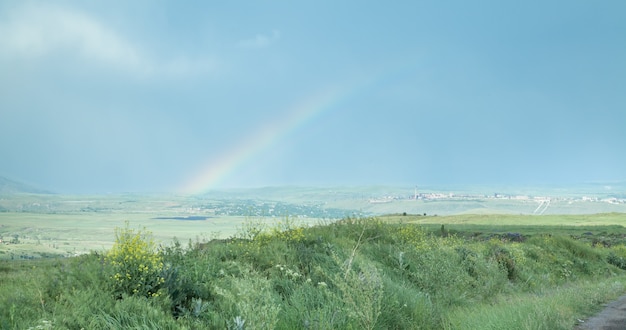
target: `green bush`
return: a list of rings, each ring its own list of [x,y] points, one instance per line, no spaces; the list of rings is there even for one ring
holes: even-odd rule
[[[105,261],[113,293],[117,298],[121,298],[123,294],[150,297],[155,297],[160,294],[159,290],[164,282],[163,271],[164,264],[162,256],[156,249],[156,245],[153,240],[151,233],[145,230],[136,230],[129,228],[127,223],[125,228],[116,228],[115,234],[116,238],[115,242],[110,251],[106,254]]]
[[[610,264],[622,269],[626,270],[626,246],[622,244],[620,244],[612,247],[607,257],[607,262]]]

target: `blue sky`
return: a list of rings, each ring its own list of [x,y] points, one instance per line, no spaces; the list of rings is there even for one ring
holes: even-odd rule
[[[273,185],[464,184],[570,184],[593,181],[626,181],[626,1],[416,1],[386,3],[379,1],[265,1],[247,2],[187,1],[0,1],[0,174],[63,193],[179,191],[210,171],[214,175],[195,190]],[[286,120],[306,110],[308,114],[295,121]],[[320,96],[330,89],[333,96],[322,102]]]

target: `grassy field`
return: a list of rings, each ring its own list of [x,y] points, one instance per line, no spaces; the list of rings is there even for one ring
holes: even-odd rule
[[[96,239],[98,235],[90,232],[98,228],[98,233],[115,232],[111,249],[72,258],[0,261],[0,328],[78,329],[145,328],[176,329],[569,329],[598,309],[601,304],[626,292],[626,245],[616,240],[612,245],[594,244],[574,237],[590,229],[597,237],[604,231],[623,232],[621,213],[577,217],[565,216],[458,216],[450,217],[392,216],[377,218],[348,219],[311,226],[287,217],[271,224],[263,219],[243,219],[229,240],[199,241],[158,247],[159,237],[194,228],[193,235],[205,236],[196,221],[175,221],[171,224],[155,223],[151,229],[155,236],[138,227],[159,220],[147,219],[125,223],[123,217],[109,219],[105,216],[88,219],[57,214],[45,221],[51,240],[56,234],[71,240],[71,234]],[[13,217],[25,223],[32,233],[45,233],[35,226],[44,219],[25,214]],[[519,229],[525,239],[519,241],[495,234],[513,228]],[[87,233],[78,234],[73,227],[84,229]]]
[[[447,215],[398,213],[390,202],[382,205],[397,214],[335,220],[302,216],[258,216],[276,210],[323,214],[318,205],[357,205],[363,198],[336,191],[337,200],[297,204],[314,192],[300,189],[299,194],[281,202],[209,196],[195,198],[152,196],[24,196],[0,200],[0,304],[0,329],[83,329],[140,328],[182,329],[572,329],[577,322],[597,310],[601,304],[626,292],[626,214],[619,212],[575,215],[467,214]],[[451,210],[457,207],[449,203],[427,202]],[[427,201],[412,201],[414,206]]]
[[[232,237],[243,224],[252,220],[270,225],[279,222],[282,218],[231,216],[212,216],[204,220],[188,220],[154,219],[159,217],[184,219],[192,214],[155,209],[154,211],[132,212],[128,211],[106,212],[74,212],[50,214],[46,213],[0,212],[0,236],[5,244],[0,244],[0,259],[51,256],[67,256],[86,253],[93,250],[102,251],[110,248],[114,241],[114,228],[123,227],[126,222],[137,228],[145,228],[152,233],[158,243],[169,244],[175,239],[185,242],[192,240],[222,239]],[[575,236],[608,241],[626,237],[626,213],[609,213],[591,215],[545,215],[541,216],[484,214],[480,215],[430,216],[416,215],[391,215],[379,217],[381,220],[392,223],[408,223],[421,225],[434,231],[444,224],[444,230],[468,235],[483,236],[491,234],[518,233],[525,235],[542,234],[546,233]],[[312,218],[293,218],[297,223],[307,226],[328,222],[327,220]],[[8,244],[16,238],[19,244]]]
[[[175,239],[183,242],[224,238],[232,237],[244,223],[249,222],[252,218],[239,216],[225,216],[211,217],[204,220],[188,220],[154,219],[158,217],[184,218],[190,215],[177,213],[168,216],[161,213],[87,213],[83,212],[62,214],[30,213],[15,213],[5,212],[0,214],[0,237],[4,242],[0,247],[0,259],[39,257],[44,256],[68,256],[96,251],[103,251],[109,249],[113,244],[115,239],[114,232],[115,227],[123,227],[127,221],[134,228],[144,228],[151,232],[158,243],[171,244]],[[308,218],[296,220],[303,225],[313,225],[323,220]],[[271,225],[281,219],[274,218],[259,218],[254,220]],[[11,244],[12,240],[19,244]]]
[[[513,225],[532,226],[601,226],[622,225],[626,224],[626,214],[622,213],[604,213],[602,214],[548,215],[536,216],[538,215],[511,215],[491,214],[469,215],[459,215],[436,217],[410,216],[389,216],[390,220],[401,221],[406,221],[412,223],[423,224],[432,223],[451,225],[460,225],[467,224],[493,226],[509,226]]]
[[[466,200],[395,200],[385,203],[370,203],[366,200],[338,201],[337,206],[351,207],[377,215],[399,213],[438,215],[479,214],[515,214],[532,215],[539,205],[537,201],[529,200],[518,200],[477,198]],[[572,215],[583,214],[612,213],[626,213],[626,204],[611,204],[603,202],[592,202],[561,200],[553,200],[545,213],[549,215],[559,215],[568,214]]]

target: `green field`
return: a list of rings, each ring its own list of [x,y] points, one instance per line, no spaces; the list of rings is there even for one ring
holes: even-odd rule
[[[175,239],[182,242],[232,237],[243,224],[252,220],[271,225],[280,221],[283,217],[239,216],[218,216],[210,215],[206,220],[177,220],[156,218],[183,218],[199,214],[155,207],[152,210],[132,211],[128,209],[94,212],[40,213],[16,212],[0,212],[0,236],[4,244],[0,244],[0,259],[23,258],[47,256],[69,256],[86,253],[93,250],[100,251],[110,248],[115,240],[114,228],[124,226],[127,221],[133,228],[144,228],[152,232],[158,243],[169,244]],[[412,215],[395,215],[381,216],[380,219],[394,223],[409,223],[422,225],[433,230],[444,224],[447,231],[469,234],[512,233],[519,233],[527,235],[547,233],[580,236],[586,235],[588,239],[596,238],[605,240],[618,238],[625,235],[626,213],[607,213],[606,214],[558,215],[505,215],[497,214],[434,216]],[[294,221],[307,226],[332,221],[327,219],[294,217]],[[20,244],[11,244],[12,240]]]
[[[517,212],[443,215],[403,212],[407,205],[439,205],[440,209],[458,209],[458,201],[394,201],[371,205],[394,211],[374,217],[363,217],[364,210],[354,211],[366,199],[341,191],[324,200],[315,190],[289,190],[297,193],[283,198],[254,199],[249,196],[81,196],[25,195],[0,198],[0,316],[0,328],[84,329],[139,328],[180,329],[354,329],[570,329],[599,308],[601,304],[626,292],[626,213],[530,215]],[[509,201],[496,200],[481,210],[495,210]],[[341,219],[326,217],[343,213],[353,216]]]
[[[575,216],[461,215],[448,217],[399,215],[374,218],[351,218],[312,225],[296,218],[227,218],[212,228],[221,228],[232,239],[211,241],[210,221],[155,220],[153,215],[121,214],[34,214],[4,213],[2,232],[19,232],[25,241],[38,237],[39,243],[17,241],[3,246],[40,256],[39,249],[51,242],[68,242],[79,251],[87,251],[98,241],[96,251],[72,258],[44,258],[0,261],[0,328],[85,329],[137,328],[164,329],[484,329],[570,329],[606,302],[626,292],[626,246],[624,240],[623,213]],[[164,243],[174,234],[193,239],[190,244]],[[601,239],[602,244],[582,239],[590,237]],[[508,236],[512,231],[521,236]]]
[[[400,215],[388,215],[380,218],[393,223],[405,223],[418,224],[426,227],[433,228],[443,225],[446,230],[468,233],[518,233],[526,235],[542,234],[590,236],[607,235],[615,236],[626,235],[626,213],[608,213],[602,214],[562,215],[503,215],[493,214],[471,215],[437,216],[428,217],[411,215],[404,216]]]
[[[196,197],[172,195],[108,195],[86,196],[25,194],[0,196],[0,237],[4,244],[0,244],[0,259],[18,259],[47,256],[70,256],[87,253],[92,250],[101,251],[111,247],[115,239],[114,232],[115,227],[123,227],[127,221],[133,228],[145,228],[152,232],[158,243],[169,244],[175,239],[183,242],[231,237],[243,223],[254,219],[270,225],[286,217],[291,217],[304,225],[311,225],[328,221],[325,211],[316,204],[291,203],[288,199],[275,200],[256,200],[226,195],[215,197]],[[342,217],[350,212],[334,211]],[[268,208],[276,209],[275,214],[269,214]],[[185,220],[196,217],[204,220]]]
[[[176,240],[186,242],[190,240],[195,241],[205,241],[211,239],[232,237],[242,225],[252,219],[272,225],[281,218],[254,218],[239,216],[228,216],[212,217],[205,220],[186,220],[154,219],[157,214],[162,217],[162,213],[80,213],[56,214],[30,213],[13,213],[5,212],[0,214],[0,236],[4,242],[0,246],[0,259],[21,258],[48,256],[69,256],[87,253],[91,251],[104,251],[111,247],[115,239],[114,230],[124,226],[127,221],[132,228],[144,228],[152,233],[157,242],[167,245]],[[308,218],[294,220],[304,225],[311,225],[325,221],[321,219]],[[16,237],[16,244],[12,244]]]

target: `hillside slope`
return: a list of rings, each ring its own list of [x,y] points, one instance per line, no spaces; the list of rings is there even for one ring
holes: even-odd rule
[[[0,176],[0,194],[5,194],[3,195],[9,194],[22,193],[45,194],[49,194],[52,192],[45,190],[41,189],[24,183],[16,181]]]

